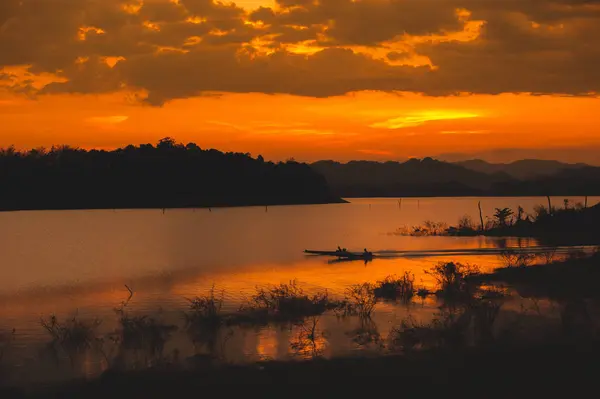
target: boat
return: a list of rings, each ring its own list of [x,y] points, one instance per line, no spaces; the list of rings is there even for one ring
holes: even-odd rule
[[[349,259],[371,259],[375,257],[374,253],[368,252],[367,253],[363,252],[337,251],[328,251],[308,250],[304,250],[304,254],[323,256],[333,256],[338,258]]]

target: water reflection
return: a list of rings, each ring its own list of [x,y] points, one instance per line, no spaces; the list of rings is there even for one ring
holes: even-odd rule
[[[35,212],[0,215],[4,266],[0,270],[0,331],[17,331],[0,340],[0,364],[10,364],[11,379],[25,383],[41,379],[51,380],[96,375],[109,367],[131,369],[185,362],[192,368],[221,362],[238,363],[258,360],[327,357],[389,350],[403,322],[421,334],[419,343],[399,346],[486,344],[506,331],[543,330],[549,317],[566,331],[590,331],[590,301],[555,302],[539,300],[540,313],[522,308],[523,303],[533,307],[534,299],[504,300],[480,296],[477,302],[456,304],[426,294],[438,285],[434,275],[425,272],[440,262],[476,263],[484,272],[507,263],[508,252],[501,257],[503,250],[536,246],[535,240],[519,239],[436,237],[397,237],[386,234],[404,223],[419,223],[428,218],[453,222],[472,207],[471,200],[423,200],[419,209],[409,210],[409,200],[400,212],[395,201],[367,206],[361,200],[351,205],[275,207],[267,213],[248,208],[217,210],[211,212],[171,211],[164,213],[151,211]],[[224,322],[195,324],[183,315],[190,312],[190,298],[206,296],[214,286],[220,300],[219,312],[234,313],[259,289],[295,280],[309,296],[324,291],[333,300],[344,300],[349,286],[382,281],[390,275],[402,276],[406,271],[414,275],[414,289],[422,288],[425,295],[406,301],[376,302],[370,317],[341,316],[332,310],[293,322],[250,326]],[[354,249],[364,248],[392,255],[404,250],[404,256],[376,259],[367,264],[361,261],[329,262],[324,258],[302,256],[304,248],[330,249],[339,245]],[[55,332],[78,321],[93,324],[95,319],[102,320],[76,344],[61,343],[39,323],[54,314],[59,325],[50,328]],[[552,259],[564,255],[552,251],[535,255]],[[498,198],[488,206],[503,205],[512,205]],[[136,293],[129,299],[125,284]],[[532,320],[536,314],[540,320],[538,328]]]
[[[371,317],[358,317],[358,326],[347,334],[351,337],[353,343],[359,348],[371,349],[374,348],[383,349],[384,345],[377,324],[373,321]]]
[[[290,342],[290,346],[291,354],[304,358],[314,358],[322,356],[327,345],[327,332],[319,328],[320,317],[316,316],[312,316],[297,325],[292,329],[292,333],[295,337]]]
[[[6,326],[17,330],[16,347],[10,360],[19,368],[13,380],[58,379],[96,375],[107,368],[137,369],[189,359],[194,367],[222,362],[240,363],[257,360],[326,357],[345,355],[358,351],[377,352],[384,348],[389,339],[390,330],[409,316],[422,323],[430,323],[439,311],[439,304],[434,298],[416,299],[409,304],[394,301],[375,303],[371,318],[352,316],[340,320],[333,310],[295,324],[247,326],[220,324],[202,324],[199,329],[186,322],[185,314],[191,305],[187,299],[208,294],[214,286],[222,303],[219,307],[224,312],[234,312],[256,292],[256,287],[266,287],[295,279],[308,294],[327,291],[332,299],[342,299],[351,285],[380,281],[393,274],[400,275],[406,271],[414,273],[416,286],[433,287],[436,279],[424,272],[445,258],[434,258],[375,260],[366,267],[360,262],[348,262],[330,265],[323,259],[310,258],[285,267],[271,266],[249,267],[236,273],[173,273],[166,286],[161,276],[141,280],[132,285],[135,295],[125,302],[125,310],[114,311],[129,296],[124,286],[117,287],[117,282],[81,285],[73,296],[73,289],[56,289],[30,296],[7,297],[0,311],[0,318]],[[42,329],[38,319],[54,313],[61,324],[76,316],[89,324],[96,318],[103,320],[94,331],[100,339],[89,339],[92,343],[69,354],[71,348],[55,346],[52,352],[45,345],[51,337]],[[482,256],[475,259],[471,257],[451,257],[455,259],[479,263],[489,270],[502,262],[495,256]],[[38,362],[32,373],[24,371],[33,361]],[[45,368],[53,369],[47,374]]]

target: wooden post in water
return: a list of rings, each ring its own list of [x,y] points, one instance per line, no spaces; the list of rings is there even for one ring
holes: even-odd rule
[[[481,202],[480,200],[478,203],[479,213],[481,226],[481,230],[483,233],[484,229],[484,225],[482,213]]]
[[[420,201],[421,200],[417,199],[417,208],[419,211],[420,207]]]
[[[369,210],[371,210],[371,204],[369,204]]]
[[[212,211],[211,207],[208,207],[209,212],[213,212]]]
[[[549,195],[547,196],[548,204],[548,214],[552,215],[552,212],[551,199]]]
[[[265,212],[268,212],[268,207],[269,206],[265,205]]]
[[[588,204],[588,196],[585,196],[585,202],[584,206],[587,210]]]
[[[402,204],[402,199],[399,199],[398,202],[399,210],[401,210]]]

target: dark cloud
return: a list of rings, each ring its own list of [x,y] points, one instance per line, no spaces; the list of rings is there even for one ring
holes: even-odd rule
[[[54,83],[50,83],[41,90],[41,94],[64,93],[76,93],[80,94],[97,93],[105,93],[119,90],[122,84],[119,76],[115,69],[111,68],[105,61],[98,57],[94,57],[80,61],[59,74],[68,78],[68,82]]]
[[[413,91],[433,95],[443,95],[461,92],[484,93],[523,92],[583,95],[600,90],[600,0],[279,0],[277,9],[261,7],[250,13],[234,5],[204,0],[147,0],[140,2],[123,0],[0,0],[0,67],[28,65],[31,73],[51,72],[67,81],[46,86],[40,93],[97,93],[137,88],[148,93],[147,102],[156,106],[172,99],[201,95],[206,92],[248,92],[281,93],[320,97],[336,95],[359,90]],[[434,68],[397,65],[411,60],[414,55],[428,57]],[[483,21],[478,37],[459,39],[458,32],[475,27],[473,21]],[[14,91],[35,92],[30,81],[13,84]],[[122,57],[122,61],[112,68],[105,57]]]
[[[0,72],[0,82],[13,81],[16,77],[15,75],[6,73]]]
[[[276,13],[270,8],[261,6],[255,10],[249,13],[249,19],[252,21],[262,21],[268,24],[275,22],[277,17]]]
[[[352,91],[375,89],[384,90],[391,86],[408,89],[415,85],[409,81],[415,72],[413,67],[394,67],[346,49],[327,49],[308,57],[280,50],[268,55],[257,55],[250,53],[238,53],[235,48],[219,47],[198,49],[188,54],[172,52],[154,56],[149,61],[148,56],[137,57],[119,66],[120,72],[124,75],[130,77],[128,83],[134,87],[147,89],[149,93],[148,102],[153,105],[160,105],[169,99],[190,97],[205,92],[217,91],[238,92],[289,93],[306,96],[323,97],[342,94]],[[153,62],[154,68],[146,68],[149,62]],[[428,68],[422,67],[422,73],[428,73]]]
[[[185,19],[188,15],[188,10],[183,5],[172,2],[167,2],[149,1],[144,3],[139,12],[140,17],[146,20],[157,22],[177,22]]]
[[[425,92],[435,89],[442,93],[459,92],[487,93],[518,92],[530,92],[542,94],[556,93],[575,95],[585,95],[591,92],[600,92],[600,70],[594,66],[600,62],[600,46],[594,37],[600,37],[600,17],[593,13],[582,19],[579,15],[582,11],[577,7],[568,9],[562,18],[543,19],[560,3],[538,1],[535,8],[528,8],[529,13],[517,13],[512,9],[487,15],[479,40],[466,43],[451,42],[418,46],[417,52],[429,57],[439,68],[423,88]],[[547,21],[545,26],[537,21]],[[562,4],[568,0],[559,0]],[[551,10],[544,15],[546,9]],[[544,3],[547,8],[541,7]]]

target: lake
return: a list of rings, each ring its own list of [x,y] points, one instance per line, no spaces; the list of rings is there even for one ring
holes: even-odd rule
[[[535,240],[523,239],[436,237],[409,237],[392,234],[402,227],[422,224],[426,219],[454,224],[464,215],[470,215],[474,221],[479,221],[478,202],[482,205],[484,215],[491,216],[496,208],[521,206],[530,213],[536,205],[547,205],[547,198],[438,198],[378,199],[352,199],[346,204],[199,209],[53,211],[10,212],[0,213],[0,331],[15,331],[4,357],[13,370],[11,379],[20,383],[96,375],[106,368],[106,358],[89,355],[78,368],[63,358],[47,356],[44,345],[51,339],[39,322],[54,313],[60,321],[72,316],[101,319],[100,331],[109,332],[115,329],[117,320],[113,309],[129,296],[125,284],[135,292],[127,308],[138,314],[156,314],[174,324],[180,324],[189,299],[207,293],[212,287],[223,300],[224,310],[236,310],[260,287],[294,281],[307,292],[326,292],[340,298],[351,284],[380,281],[389,275],[400,275],[406,271],[414,273],[417,287],[433,287],[433,278],[424,272],[439,262],[452,260],[479,265],[483,271],[503,265],[500,257],[480,250],[499,246],[536,245]],[[357,353],[375,353],[391,329],[409,316],[425,321],[431,319],[437,310],[435,301],[429,299],[409,304],[381,303],[377,305],[371,327],[352,319],[339,320],[332,314],[318,319],[319,349],[325,357]],[[308,355],[295,340],[303,327],[285,328],[270,326],[253,329],[235,330],[220,341],[221,351],[228,362],[301,358]],[[356,262],[329,263],[326,258],[305,256],[303,249],[333,250],[339,245],[358,252],[365,248],[374,252],[416,251],[419,256],[399,256],[377,259],[367,264]],[[201,351],[179,330],[169,342],[164,351],[175,351],[185,358]],[[376,339],[363,341],[352,335],[376,329]],[[457,250],[461,255],[431,254],[440,250]],[[552,198],[553,205],[562,206],[563,198]],[[599,202],[600,198],[589,197],[589,207]],[[570,198],[571,203],[583,202],[583,198]]]

